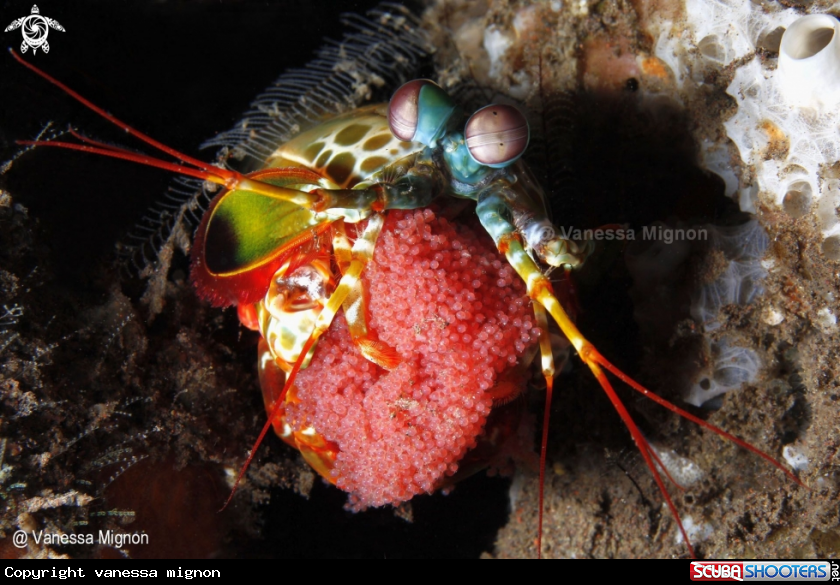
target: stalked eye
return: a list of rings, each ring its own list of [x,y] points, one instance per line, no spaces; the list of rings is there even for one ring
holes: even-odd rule
[[[426,80],[414,80],[403,85],[395,92],[389,103],[388,114],[389,125],[394,136],[404,141],[412,141],[417,129],[418,117],[418,104],[420,89],[427,83],[431,83]]]
[[[454,110],[454,103],[445,91],[431,81],[421,79],[406,83],[397,90],[389,102],[388,115],[389,125],[392,132],[399,139],[405,141],[415,141],[430,145],[439,139],[445,129],[446,123]]]
[[[479,110],[468,120],[465,130],[466,144],[471,156],[478,163],[495,168],[499,168],[509,165],[520,157],[526,150],[529,140],[529,126],[523,114],[515,107],[507,105],[491,105]]]

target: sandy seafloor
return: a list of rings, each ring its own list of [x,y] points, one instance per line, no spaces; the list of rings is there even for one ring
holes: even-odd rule
[[[0,178],[0,305],[23,311],[0,320],[0,452],[0,535],[20,529],[70,533],[109,530],[148,533],[150,544],[116,548],[88,545],[16,548],[0,540],[1,555],[92,557],[534,557],[536,533],[537,475],[524,464],[513,478],[474,476],[446,495],[418,496],[407,506],[351,514],[343,510],[344,494],[320,481],[292,450],[273,437],[265,442],[235,503],[222,514],[216,513],[228,492],[224,470],[238,469],[264,420],[255,367],[255,335],[240,329],[233,310],[215,310],[197,300],[187,280],[187,262],[177,257],[163,293],[163,312],[150,320],[141,280],[122,278],[114,263],[115,247],[168,185],[166,173],[73,153],[41,149],[21,157]],[[694,539],[698,555],[707,558],[835,558],[840,550],[837,472],[838,332],[816,327],[816,310],[838,292],[838,263],[823,258],[816,226],[809,216],[793,220],[778,209],[762,205],[756,215],[770,237],[766,257],[774,260],[761,297],[748,307],[724,307],[721,329],[756,350],[764,365],[757,380],[724,397],[718,410],[688,409],[781,459],[783,445],[794,444],[808,455],[809,467],[798,475],[810,489],[797,486],[760,459],[620,389],[619,393],[649,439],[692,460],[706,475],[684,491],[670,490],[683,517],[709,526],[706,539]],[[652,41],[636,28],[643,3],[605,1],[590,3],[587,17],[556,14],[523,47],[514,68],[545,67],[535,78],[544,80],[525,100],[533,120],[544,121],[531,154],[538,176],[546,182],[558,225],[625,223],[638,227],[672,219],[729,224],[743,221],[718,180],[697,168],[696,135],[718,127],[735,105],[724,93],[727,71],[711,81],[702,105],[654,110],[639,106],[646,79],[616,80],[621,90],[594,91],[584,78],[583,47],[593,39],[648,52]],[[42,14],[58,19],[67,32],[50,32],[51,51],[34,61],[84,95],[161,141],[195,155],[200,141],[231,126],[255,95],[285,69],[303,65],[326,36],[337,38],[343,32],[332,2],[283,2],[283,7],[246,2],[160,2],[40,4]],[[617,415],[577,357],[555,383],[545,504],[544,557],[687,558],[656,486]],[[695,351],[700,335],[687,317],[674,322],[665,342],[644,334],[634,319],[633,283],[619,249],[606,249],[579,280],[580,327],[608,358],[660,394],[679,403],[681,386],[704,357]],[[13,140],[34,137],[48,120],[124,144],[128,139],[5,56],[0,59],[0,161],[19,150]],[[451,32],[465,16],[459,2],[440,3],[430,19],[438,53],[422,73],[453,79],[477,73],[464,65]],[[715,271],[714,263],[699,253],[673,284],[675,295]],[[29,13],[27,2],[4,3],[4,23]],[[508,23],[512,15],[495,6],[484,11],[488,23]],[[784,313],[784,322],[771,326],[758,317],[770,306]],[[504,91],[506,71],[500,71],[487,95]],[[528,399],[534,413],[542,413],[541,393]],[[20,34],[4,33],[4,45],[18,46]],[[362,11],[374,4],[346,3],[345,9]]]

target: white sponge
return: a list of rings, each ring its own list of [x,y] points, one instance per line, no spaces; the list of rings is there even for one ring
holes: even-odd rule
[[[760,261],[768,245],[767,235],[755,219],[740,226],[726,227],[708,226],[713,248],[722,251],[729,263],[721,275],[711,283],[703,284],[692,295],[691,314],[708,332],[717,329],[720,325],[717,319],[720,308],[729,304],[748,305],[763,292],[762,281],[767,274]]]

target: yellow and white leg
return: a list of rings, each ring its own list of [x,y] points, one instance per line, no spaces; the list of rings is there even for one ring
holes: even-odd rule
[[[351,338],[366,359],[388,370],[394,369],[399,363],[399,357],[395,350],[383,342],[371,337],[367,320],[367,294],[361,279],[357,278],[348,292],[343,304],[344,312]],[[371,241],[366,240],[364,235],[351,247],[343,222],[337,222],[334,232],[333,243],[333,249],[339,268],[344,276],[353,260],[360,260],[365,266],[372,260],[374,251],[375,238]]]
[[[549,281],[534,263],[514,233],[503,239],[499,247],[513,267],[526,283],[529,296],[544,307],[552,316],[571,343],[582,360],[590,369],[630,432],[675,519],[692,556],[694,553],[678,513],[667,491],[663,479],[654,461],[657,457],[616,394],[603,369],[607,370],[636,391],[683,417],[745,448],[768,461],[797,483],[801,484],[800,480],[769,455],[740,439],[674,405],[645,388],[606,359],[578,330],[554,294]],[[545,445],[545,429],[543,440]]]

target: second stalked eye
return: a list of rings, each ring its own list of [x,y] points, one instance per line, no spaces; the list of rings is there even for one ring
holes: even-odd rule
[[[517,160],[526,150],[529,140],[529,126],[524,116],[516,107],[507,105],[491,105],[477,111],[467,122],[465,130],[466,145],[471,155],[478,163],[493,167],[503,167]]]

